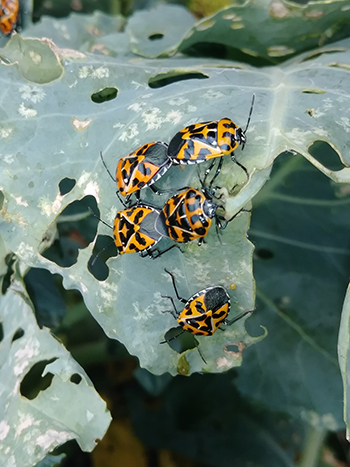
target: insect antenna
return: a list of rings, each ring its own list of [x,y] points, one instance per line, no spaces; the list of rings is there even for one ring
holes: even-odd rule
[[[171,341],[176,339],[180,337],[182,334],[186,332],[186,331],[182,329],[179,333],[170,338],[160,342],[160,344],[163,344],[171,342]],[[168,311],[164,311],[167,312],[171,312],[170,310],[166,310]]]
[[[246,126],[245,130],[243,132],[244,136],[245,135],[248,129],[251,119],[253,109],[255,100],[255,94],[253,94],[252,99],[250,110]],[[242,149],[243,151],[245,144],[245,140],[244,143],[242,145]]]
[[[239,320],[245,316],[254,312],[254,310],[248,310],[250,311],[245,311],[241,313],[235,317],[231,320],[225,320],[224,323],[226,325],[231,325],[235,322]]]
[[[102,153],[102,151],[100,151],[100,157],[105,168],[110,177],[113,181],[114,182],[116,182],[115,176],[114,178],[107,166],[104,160]]]
[[[108,244],[101,250],[96,254],[91,262],[91,267],[93,267],[95,265],[96,261],[102,253],[108,249],[109,247],[115,243],[114,240]]]
[[[114,240],[108,244],[100,251],[94,257],[91,263],[91,267],[93,267],[96,262],[97,258],[113,244],[115,243]],[[89,210],[91,215],[92,215],[96,218],[102,223],[108,227],[113,230],[113,227],[111,226],[100,218],[100,217],[96,215],[90,207],[88,207],[88,211]]]
[[[168,343],[178,338],[187,331],[183,330],[181,330],[180,332],[169,339],[163,341],[159,343],[162,344]],[[201,358],[206,365],[207,363],[207,362],[203,356],[202,352],[201,352],[199,347],[200,345],[198,341],[194,338],[195,344],[196,347]]]
[[[98,216],[95,214],[93,210],[89,207],[88,206],[88,210],[89,210],[91,215],[92,215],[96,218],[102,223],[108,227],[113,230],[113,227],[104,221]]]

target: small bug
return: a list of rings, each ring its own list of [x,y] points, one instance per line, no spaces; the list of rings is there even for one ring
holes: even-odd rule
[[[212,219],[217,216],[216,212],[219,206],[212,201],[211,197],[193,188],[189,188],[177,194],[168,199],[161,212],[160,217],[167,229],[167,235],[173,240],[181,243],[185,243],[197,239],[203,239],[207,234],[211,225]]]
[[[7,36],[11,34],[16,27],[18,21],[19,9],[19,0],[1,0],[0,5],[0,29],[3,34]]]
[[[159,141],[145,144],[126,156],[121,158],[117,164],[116,175],[115,179],[109,171],[103,159],[102,153],[100,153],[101,158],[104,165],[112,179],[116,181],[117,185],[118,193],[126,199],[120,201],[126,206],[131,196],[134,192],[139,197],[139,192],[142,188],[149,187],[156,193],[162,193],[152,185],[163,176],[172,165],[172,161],[167,154],[168,145]]]
[[[147,204],[138,203],[122,211],[118,211],[115,218],[113,227],[101,219],[90,209],[91,214],[97,218],[101,222],[113,230],[114,241],[110,242],[115,244],[120,254],[124,254],[137,252],[142,257],[149,256],[154,259],[173,248],[178,246],[174,244],[162,251],[154,247],[167,233],[163,225],[159,220],[160,210]],[[91,264],[93,266],[99,255],[111,245],[109,244],[95,256]]]
[[[159,251],[153,248],[166,233],[162,228],[162,224],[159,221],[160,210],[145,204],[136,204],[136,205],[122,211],[118,211],[114,223],[113,235],[115,244],[118,249],[120,254],[125,254],[135,252],[139,252],[141,256],[149,255],[155,259],[154,252]]]
[[[166,269],[164,271],[170,275],[176,296],[179,301],[185,304],[183,310],[179,312],[176,307],[173,296],[162,295],[163,298],[169,298],[174,308],[163,312],[170,312],[181,326],[184,332],[187,331],[194,335],[207,336],[212,336],[222,324],[231,325],[253,311],[247,311],[243,312],[231,320],[226,319],[230,309],[230,297],[224,287],[220,286],[216,286],[208,287],[196,293],[187,300],[180,296],[177,289],[174,275]],[[173,339],[180,335],[176,335]]]
[[[248,171],[245,166],[238,162],[233,154],[236,148],[241,144],[243,149],[246,143],[246,135],[250,122],[255,98],[254,93],[246,127],[244,131],[235,124],[232,120],[228,118],[207,122],[197,123],[184,128],[177,133],[170,141],[168,149],[168,155],[174,165],[179,164],[192,164],[206,161],[227,155],[231,155],[232,161],[242,168],[249,179]],[[220,171],[223,162],[221,158],[219,162],[214,180]],[[213,162],[209,170],[213,167]]]

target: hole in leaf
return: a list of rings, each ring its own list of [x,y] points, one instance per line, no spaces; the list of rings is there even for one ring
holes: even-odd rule
[[[157,40],[163,39],[164,35],[163,33],[155,33],[153,34],[152,34],[147,38],[152,41]]]
[[[187,350],[192,349],[197,347],[197,342],[194,336],[188,332],[183,332],[183,330],[180,326],[175,328],[172,328],[165,333],[164,339],[169,346],[174,350],[179,353],[181,353]],[[166,345],[165,343],[161,345]]]
[[[75,179],[67,178],[63,178],[59,183],[59,189],[61,196],[63,196],[70,192],[73,189],[76,184],[76,180]]]
[[[255,251],[255,254],[258,259],[267,260],[274,258],[274,254],[271,250],[262,248],[260,248]]]
[[[94,212],[99,213],[95,197],[89,195],[80,200],[73,202],[65,208],[63,212],[56,218],[58,237],[47,250],[41,255],[62,267],[69,267],[76,263],[79,251],[79,249],[84,249],[92,242],[95,237],[97,229],[98,219],[91,215],[89,208]]]
[[[118,89],[115,87],[106,87],[96,92],[91,95],[91,100],[95,103],[99,104],[112,100],[116,98],[118,94]]]
[[[89,260],[88,265],[88,269],[97,280],[102,281],[106,280],[109,274],[109,267],[104,263],[111,257],[115,257],[119,254],[116,246],[112,237],[105,235],[98,235],[95,244],[92,255]],[[93,261],[95,263],[92,265]]]
[[[326,91],[321,89],[313,88],[306,88],[300,91],[303,93],[310,94],[322,94],[326,93]]]
[[[47,389],[51,384],[54,374],[48,373],[43,377],[41,376],[46,366],[57,360],[57,358],[53,358],[49,360],[44,360],[34,364],[27,374],[26,374],[21,383],[20,388],[20,394],[30,400],[32,400],[36,398],[40,391]]]
[[[340,170],[344,168],[344,166],[341,161],[337,152],[332,148],[330,144],[324,141],[317,140],[308,148],[308,152],[323,165],[329,169],[335,171]]]
[[[149,79],[148,83],[151,88],[160,88],[176,82],[187,80],[196,79],[205,79],[209,78],[209,75],[203,73],[195,70],[190,70],[186,71],[173,69],[167,72],[158,73],[157,75],[153,76]]]
[[[13,273],[14,273],[14,264],[16,260],[16,258],[15,254],[11,253],[9,253],[5,258],[5,262],[8,268],[6,273],[5,274],[2,279],[2,284],[1,291],[2,289],[2,294],[5,294],[8,288],[10,287]]]
[[[238,347],[237,344],[230,344],[226,346],[225,345],[225,349],[229,352],[233,352],[238,353],[240,352]]]
[[[82,378],[79,374],[76,373],[74,374],[70,377],[70,381],[73,383],[78,385],[81,382]]]
[[[1,321],[0,323],[0,342],[3,340],[4,336],[3,325]]]
[[[39,268],[30,268],[26,275],[24,276],[24,280],[28,294],[34,306],[35,314],[38,324],[41,327],[45,326],[51,328],[56,327],[60,324],[66,313],[66,303],[63,299],[61,291],[62,291],[62,277],[58,274],[51,274],[48,270]]]
[[[16,340],[22,338],[24,334],[24,330],[22,328],[18,328],[15,332],[12,338],[12,343]]]

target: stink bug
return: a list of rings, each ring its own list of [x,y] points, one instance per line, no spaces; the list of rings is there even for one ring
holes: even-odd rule
[[[91,213],[101,222],[113,230],[114,242],[120,254],[124,254],[136,252],[140,253],[141,257],[149,256],[154,259],[173,248],[178,246],[174,244],[162,251],[154,247],[160,241],[162,237],[167,236],[165,228],[159,220],[160,210],[152,206],[140,203],[121,211],[117,212],[114,222],[114,228],[97,216],[90,210]],[[103,250],[93,259],[92,266],[93,266],[98,256]]]
[[[255,95],[253,95],[251,106],[245,130],[240,129],[230,118],[223,118],[219,120],[194,124],[184,128],[177,133],[170,141],[168,149],[168,155],[173,164],[191,164],[203,162],[227,155],[231,155],[232,161],[242,168],[249,179],[248,171],[245,166],[238,162],[233,154],[236,148],[240,145],[244,148],[246,141],[246,134],[250,122],[255,99]],[[222,158],[218,163],[217,175],[221,168]]]
[[[16,27],[18,19],[19,11],[19,0],[0,0],[0,29],[3,34],[7,36],[11,34]]]
[[[175,276],[165,268],[165,270],[171,277],[176,297],[179,301],[185,304],[183,310],[179,312],[176,307],[173,296],[162,295],[163,298],[169,298],[174,308],[163,312],[170,312],[181,326],[184,332],[187,331],[194,335],[207,336],[212,336],[222,324],[230,325],[253,311],[247,311],[243,312],[231,320],[226,319],[230,309],[230,297],[224,287],[220,286],[216,286],[208,287],[198,292],[187,300],[181,297],[178,293],[175,280]]]
[[[134,192],[138,195],[139,190],[146,187],[150,187],[154,192],[159,193],[159,191],[152,185],[164,175],[171,166],[172,162],[167,154],[168,145],[162,142],[153,142],[145,144],[126,156],[121,158],[117,164],[116,175],[115,179],[109,171],[103,159],[102,152],[100,155],[103,163],[111,177],[117,183],[118,193],[126,199],[120,201],[126,206],[130,197]]]
[[[207,235],[213,218],[215,217],[218,206],[209,198],[199,191],[193,188],[189,188],[184,191],[179,193],[168,199],[163,208],[160,215],[163,222],[167,229],[167,235],[173,240],[178,242],[185,243],[197,239],[201,239]]]
[[[113,232],[114,240],[120,254],[125,254],[135,252],[139,252],[141,256],[149,255],[154,258],[160,255],[159,250],[153,248],[166,233],[162,228],[162,224],[159,224],[159,218],[160,210],[145,204],[138,204],[127,209],[118,212],[115,219]],[[158,252],[156,256],[153,253]]]

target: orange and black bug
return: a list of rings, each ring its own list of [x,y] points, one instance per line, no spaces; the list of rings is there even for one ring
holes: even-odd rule
[[[168,146],[162,142],[152,142],[144,145],[119,160],[117,166],[115,179],[113,178],[105,164],[101,153],[102,160],[106,168],[112,179],[116,181],[119,194],[127,200],[121,202],[125,205],[127,204],[131,194],[135,193],[138,195],[139,190],[146,187],[150,187],[154,192],[159,193],[159,190],[152,186],[155,182],[161,178],[171,166],[172,162],[167,154]]]
[[[194,124],[184,128],[177,133],[172,139],[169,144],[168,151],[168,155],[174,165],[179,164],[191,164],[203,162],[227,155],[231,155],[232,161],[244,170],[249,179],[249,175],[247,169],[240,163],[236,159],[233,153],[238,146],[242,144],[242,150],[246,142],[246,134],[250,122],[255,99],[255,95],[253,95],[251,106],[246,127],[244,131],[240,128],[229,118],[223,118],[219,120]],[[220,171],[222,163],[222,158],[219,162],[216,177]]]
[[[207,234],[211,225],[212,219],[217,216],[216,212],[219,206],[212,201],[212,199],[201,192],[193,188],[189,188],[184,191],[179,193],[168,199],[163,208],[160,214],[160,218],[167,229],[167,235],[173,240],[177,242],[184,243],[197,239],[203,239]]]
[[[1,32],[5,35],[10,35],[15,28],[18,20],[19,10],[19,0],[0,0],[0,28]]]
[[[213,201],[214,195],[207,189],[203,187],[202,192],[193,188],[189,188],[169,198],[165,204],[160,214],[160,221],[167,230],[167,236],[173,240],[180,243],[186,243],[198,239],[200,244],[208,233],[213,219],[215,219],[217,232],[218,234],[218,229],[224,230],[229,223],[245,209],[242,209],[235,214],[230,219],[226,219],[223,215],[217,213],[218,208],[224,209],[223,206]]]
[[[173,296],[162,295],[163,298],[168,298],[172,303],[174,309],[163,312],[170,312],[181,326],[183,330],[195,335],[204,336],[212,336],[222,324],[228,325],[232,324],[251,312],[247,311],[243,312],[231,320],[226,319],[230,310],[230,297],[225,288],[221,286],[216,286],[208,287],[196,293],[187,300],[179,296],[177,289],[174,275],[166,269],[165,270],[171,277],[176,297],[179,301],[185,304],[183,310],[179,312],[176,307]]]
[[[168,249],[161,251],[154,247],[163,237],[168,235],[163,224],[159,221],[160,211],[152,206],[139,203],[129,208],[118,212],[115,219],[113,232],[114,240],[120,254],[125,254],[134,252],[138,252],[142,256],[150,256],[154,259],[175,246],[174,244]]]
[[[174,244],[162,251],[154,247],[167,233],[163,224],[159,220],[160,210],[147,204],[138,203],[122,211],[118,211],[115,218],[113,227],[98,217],[90,210],[91,213],[101,222],[113,230],[114,242],[120,254],[135,253],[139,253],[142,257],[149,256],[154,259],[160,256],[167,251],[178,246]],[[92,266],[93,266],[98,256],[103,250],[93,259]]]

